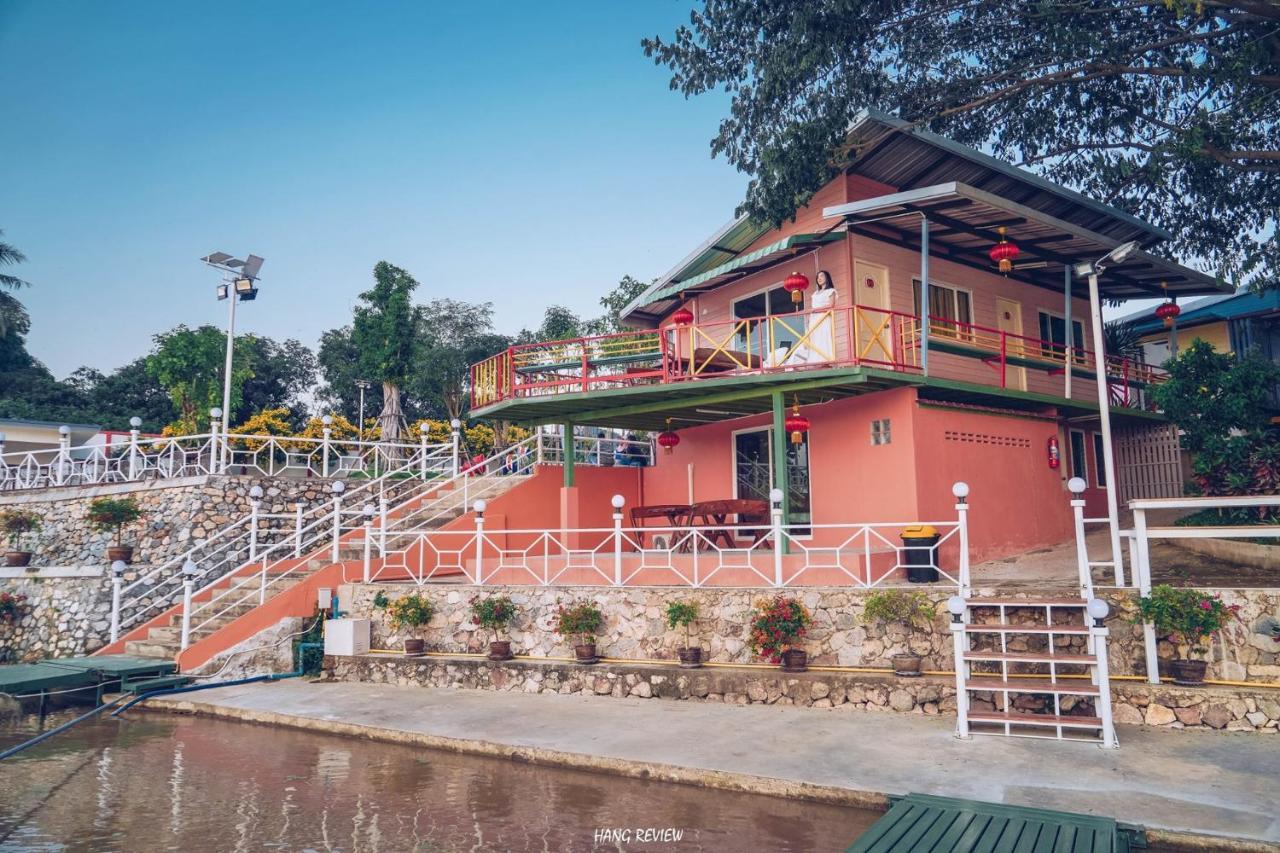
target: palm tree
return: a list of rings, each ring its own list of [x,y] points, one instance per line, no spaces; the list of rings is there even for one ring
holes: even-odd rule
[[[7,336],[11,329],[24,330],[27,324],[27,314],[19,301],[10,294],[0,293],[0,337]],[[13,246],[0,240],[0,267],[14,265],[25,261],[25,255]],[[0,273],[0,289],[16,290],[30,284],[16,276]],[[4,232],[0,230],[0,238]]]

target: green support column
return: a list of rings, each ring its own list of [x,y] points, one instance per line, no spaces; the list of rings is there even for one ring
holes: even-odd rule
[[[772,451],[773,457],[773,485],[782,490],[782,520],[784,525],[790,523],[790,503],[787,466],[787,444],[788,438],[785,427],[785,403],[782,391],[776,391],[772,393],[773,419]],[[782,547],[783,553],[789,553],[789,542],[784,540]]]
[[[562,426],[563,431],[562,439],[564,462],[564,487],[573,487],[575,483],[575,453],[576,449],[572,422],[565,422]]]

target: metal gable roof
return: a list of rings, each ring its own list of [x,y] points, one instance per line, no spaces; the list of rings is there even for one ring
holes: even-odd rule
[[[918,244],[920,214],[930,219],[930,255],[990,271],[992,267],[986,251],[1001,238],[997,228],[1004,225],[1008,238],[1022,248],[1022,258],[1010,278],[1061,292],[1065,265],[1101,257],[1121,242],[1120,238],[1104,235],[961,182],[950,182],[824,208],[827,218],[843,218],[850,232],[905,245]],[[1111,267],[1099,280],[1103,297],[1120,299],[1158,297],[1167,292],[1190,295],[1219,292],[1230,287],[1210,276],[1140,250],[1123,264]]]

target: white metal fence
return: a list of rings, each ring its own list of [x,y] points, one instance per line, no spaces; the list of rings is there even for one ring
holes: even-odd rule
[[[454,469],[455,443],[428,443],[424,437],[419,443],[393,443],[335,439],[328,435],[318,438],[209,433],[163,438],[140,438],[135,429],[127,442],[110,445],[88,445],[72,447],[65,441],[60,447],[26,452],[0,453],[0,491],[180,478],[221,473],[293,477],[377,477],[389,471],[414,472],[424,476]]]

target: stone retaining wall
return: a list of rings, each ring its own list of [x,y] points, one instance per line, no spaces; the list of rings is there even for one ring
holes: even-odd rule
[[[445,652],[482,652],[489,640],[470,619],[470,600],[477,595],[509,594],[519,611],[509,633],[516,650],[535,657],[568,656],[571,646],[551,629],[557,603],[590,598],[601,608],[606,621],[597,644],[603,654],[615,659],[672,660],[683,641],[683,633],[667,629],[664,616],[667,603],[675,599],[698,601],[702,615],[694,636],[709,661],[724,663],[754,663],[746,640],[753,604],[771,590],[729,589],[566,587],[376,584],[345,587],[342,606],[352,614],[373,619],[373,648],[399,648],[405,632],[391,630],[384,611],[372,606],[378,592],[390,598],[417,591],[435,601],[438,610],[429,625],[414,634],[426,638],[429,649]],[[887,667],[893,654],[909,651],[924,655],[924,670],[953,670],[952,641],[943,604],[950,590],[926,589],[939,604],[940,613],[927,628],[909,631],[902,625],[863,624],[866,591],[815,587],[795,591],[812,613],[815,621],[803,643],[814,665]],[[1249,629],[1280,609],[1280,591],[1234,590],[1221,593],[1227,602],[1241,605],[1241,621],[1228,639],[1226,662],[1217,654],[1208,674],[1211,679],[1280,682],[1280,643]],[[1145,675],[1145,657],[1140,626],[1130,623],[1125,614],[1133,609],[1133,596],[1127,593],[1107,594],[1111,603],[1109,661],[1114,675]],[[1037,638],[1013,637],[1009,650],[1034,648]],[[1043,619],[1043,609],[1013,611],[1013,619]],[[1083,647],[1084,637],[1057,637],[1059,648]],[[1176,650],[1169,642],[1159,643],[1161,661],[1172,659]],[[996,595],[1001,590],[975,590],[975,595]],[[1064,598],[1079,594],[1072,590],[1057,591]]]
[[[949,677],[900,678],[885,674],[812,671],[792,674],[765,667],[707,667],[691,670],[668,664],[603,663],[589,667],[562,661],[519,660],[497,663],[481,658],[438,656],[410,658],[387,655],[368,655],[352,657],[326,656],[324,665],[329,677],[344,681],[396,684],[400,686],[498,690],[531,693],[558,693],[748,704],[794,705],[864,711],[955,715],[955,682]],[[1221,729],[1276,734],[1280,718],[1280,690],[1203,688],[1194,689],[1123,682],[1113,685],[1113,706],[1116,723],[1143,724],[1179,729]],[[1063,713],[1093,716],[1094,708],[1086,702],[1064,702]],[[997,700],[991,694],[974,693],[974,709],[995,709]],[[1018,708],[1030,707],[1020,699],[1040,701],[1040,697],[1012,696]]]
[[[99,569],[94,575],[75,577],[41,577],[36,574],[0,579],[0,591],[26,596],[22,614],[16,622],[10,624],[0,623],[0,663],[31,661],[51,657],[87,654],[105,645],[109,639],[111,588],[109,572]]]

